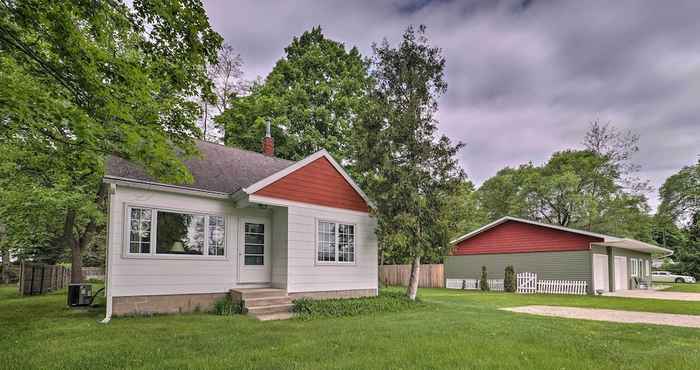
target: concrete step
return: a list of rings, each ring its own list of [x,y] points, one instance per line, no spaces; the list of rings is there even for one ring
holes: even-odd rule
[[[254,317],[258,320],[261,321],[282,320],[284,320],[289,319],[294,317],[294,313],[288,312],[284,312],[282,313],[265,314],[255,315],[251,315]]]
[[[231,297],[234,301],[238,301],[259,298],[286,297],[287,293],[285,289],[263,288],[244,288],[242,289],[231,289],[230,292]]]
[[[292,312],[293,304],[280,304],[278,305],[272,305],[264,306],[250,307],[245,309],[248,314],[257,316],[258,315],[270,314],[279,313],[287,313]]]
[[[244,299],[244,304],[246,308],[250,308],[262,306],[280,305],[287,304],[292,304],[292,298],[287,296],[282,297],[276,297],[254,298]]]

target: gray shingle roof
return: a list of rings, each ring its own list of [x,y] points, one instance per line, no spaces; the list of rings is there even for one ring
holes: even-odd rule
[[[293,164],[294,162],[278,158],[270,157],[263,154],[202,141],[196,142],[202,158],[188,159],[183,161],[194,177],[194,182],[189,184],[180,184],[170,183],[167,185],[177,185],[191,188],[224,193],[233,193],[273,174]],[[115,156],[110,156],[107,161],[106,176],[152,182],[163,183],[147,175],[143,168],[136,164]]]

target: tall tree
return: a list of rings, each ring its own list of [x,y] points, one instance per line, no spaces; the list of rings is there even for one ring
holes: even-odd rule
[[[207,74],[213,85],[212,94],[199,97],[199,101],[201,109],[201,116],[199,120],[199,124],[204,140],[215,142],[221,141],[223,135],[218,126],[214,124],[214,118],[228,109],[232,100],[245,94],[249,85],[243,78],[243,62],[241,57],[230,44],[224,44],[218,52],[218,59],[216,64],[207,65]]]
[[[656,215],[656,240],[674,250],[674,258],[678,263],[672,267],[677,272],[694,276],[700,279],[700,159],[695,165],[683,167],[680,171],[667,179],[659,191],[661,202]]]
[[[444,76],[445,61],[440,49],[431,46],[425,34],[425,27],[408,27],[398,47],[392,47],[386,40],[379,46],[373,45],[374,55],[372,69],[374,85],[370,91],[371,102],[356,126],[355,156],[358,170],[376,206],[374,210],[378,223],[377,234],[384,248],[411,261],[412,266],[407,295],[411,300],[416,298],[421,259],[427,256],[441,256],[447,252],[456,221],[450,210],[450,204],[460,189],[465,176],[455,157],[462,144],[453,145],[447,137],[438,135],[435,114],[438,108],[438,98],[445,93],[447,86]]]
[[[206,63],[215,64],[221,37],[211,29],[202,4],[198,0],[158,1],[135,0],[128,5],[121,1],[61,2],[42,0],[0,1],[0,133],[4,166],[0,166],[0,196],[30,203],[36,199],[45,200],[37,214],[59,212],[54,244],[72,251],[73,281],[80,282],[81,250],[89,243],[100,226],[105,189],[101,185],[105,155],[115,154],[143,165],[150,174],[161,179],[188,182],[192,177],[181,162],[182,157],[196,154],[193,138],[200,134],[196,126],[198,107],[189,97],[210,92],[211,84],[205,70]],[[33,228],[35,223],[9,225],[17,220],[27,221],[27,214],[7,219],[8,229]]]
[[[632,161],[633,155],[639,151],[639,135],[630,130],[624,131],[620,131],[610,123],[602,123],[598,120],[591,122],[589,128],[584,137],[583,144],[585,148],[605,158],[606,171],[618,174],[616,180],[618,184],[629,192],[636,193],[644,193],[652,190],[648,182],[641,179],[638,174],[642,167]]]
[[[283,158],[298,160],[322,148],[327,150],[336,157],[344,160],[349,158],[349,147],[353,123],[365,99],[368,80],[367,65],[355,46],[348,51],[343,44],[326,38],[319,26],[292,40],[291,44],[285,48],[286,56],[278,61],[263,83],[255,83],[251,86],[249,95],[232,99],[229,108],[215,120],[225,130],[225,144],[256,151],[261,151],[260,138],[264,136],[266,122],[271,121],[276,155]]]
[[[680,171],[667,179],[659,191],[659,195],[661,202],[659,209],[660,214],[668,216],[672,221],[684,226],[692,226],[694,220],[700,213],[700,158],[695,165],[683,167]]]
[[[647,240],[651,238],[651,220],[646,199],[643,195],[626,192],[624,188],[618,184],[620,173],[611,168],[608,158],[590,150],[569,150],[555,153],[546,164],[539,166],[527,164],[515,169],[507,168],[500,171],[493,177],[484,182],[477,195],[479,206],[488,214],[490,221],[507,215],[543,221],[549,223]]]

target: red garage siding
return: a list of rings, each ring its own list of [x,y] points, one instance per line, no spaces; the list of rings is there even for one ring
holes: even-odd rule
[[[457,255],[491,254],[500,253],[547,252],[556,251],[572,251],[589,249],[590,242],[602,242],[603,239],[545,227],[509,220],[459,243],[455,247],[452,254]]]
[[[255,195],[271,197],[337,208],[347,209],[364,212],[368,212],[368,207],[365,201],[325,157],[321,157],[254,193]]]

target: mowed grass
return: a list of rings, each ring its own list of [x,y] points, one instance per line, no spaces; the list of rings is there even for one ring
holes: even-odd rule
[[[698,283],[660,283],[663,285],[668,285],[672,287],[665,289],[663,290],[665,291],[685,292],[700,293],[700,284]]]
[[[424,302],[413,310],[338,318],[258,322],[244,316],[219,316],[204,314],[117,318],[107,325],[97,323],[104,315],[100,310],[72,310],[65,307],[65,294],[57,293],[35,297],[17,297],[15,287],[1,287],[0,295],[0,368],[35,369],[66,368],[167,368],[348,369],[443,369],[447,368],[478,369],[695,369],[700,361],[700,330],[687,328],[598,322],[543,317],[505,312],[497,308],[534,304],[550,304],[587,307],[598,307],[695,314],[700,314],[700,302],[674,302],[606,297],[539,296],[456,291],[440,289],[421,289],[419,295]]]

